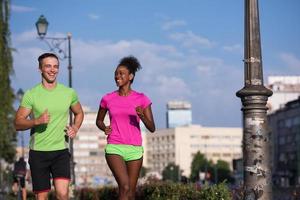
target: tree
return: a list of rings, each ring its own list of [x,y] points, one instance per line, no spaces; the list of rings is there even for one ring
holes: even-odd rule
[[[199,180],[199,172],[201,171],[205,172],[205,170],[208,170],[210,164],[205,157],[204,154],[203,154],[198,151],[195,155],[192,161],[191,168],[191,172],[190,177],[191,181],[195,181]]]
[[[228,182],[233,182],[233,178],[232,178],[230,169],[229,164],[225,161],[221,160],[218,160],[216,164],[214,166],[215,169],[213,175],[214,180],[216,175],[217,177],[217,182],[219,183],[224,181],[225,179]]]
[[[15,150],[16,132],[13,126],[13,120],[15,113],[13,106],[14,97],[14,93],[11,87],[10,82],[10,76],[13,71],[13,66],[11,49],[10,44],[9,18],[10,12],[9,8],[10,4],[10,0],[0,0],[0,159],[3,159],[11,164],[14,160],[15,154]]]
[[[174,182],[178,182],[180,178],[180,170],[179,166],[174,164],[175,163],[171,163],[169,164],[163,169],[162,174],[163,180],[170,180]]]

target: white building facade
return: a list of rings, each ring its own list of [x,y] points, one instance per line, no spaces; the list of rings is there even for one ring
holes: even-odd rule
[[[275,111],[284,106],[287,102],[298,99],[298,96],[300,96],[300,76],[269,76],[268,79],[268,83],[267,87],[271,89],[273,91],[273,95],[272,96],[268,98],[268,105],[269,109],[268,112],[271,113]]]
[[[157,172],[161,174],[164,168],[170,163],[178,165],[183,172],[182,175],[189,177],[191,170],[191,165],[194,155],[199,151],[206,156],[207,160],[211,160],[215,163],[219,160],[227,161],[232,169],[232,159],[242,158],[242,128],[205,127],[197,125],[192,125],[190,126],[185,126],[168,129],[157,130],[154,134],[146,134],[145,141],[147,148],[145,148],[145,152],[147,160],[145,167],[149,169],[150,172]]]

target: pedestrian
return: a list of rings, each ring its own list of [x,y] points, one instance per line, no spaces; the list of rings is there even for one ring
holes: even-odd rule
[[[31,89],[26,91],[16,114],[15,121],[15,126],[16,130],[24,130],[31,129],[29,146],[30,150],[29,155],[29,162],[31,173],[33,190],[36,195],[36,199],[41,200],[47,199],[48,191],[52,189],[50,179],[53,179],[53,183],[57,199],[64,200],[70,199],[68,191],[70,180],[70,154],[68,148],[68,144],[69,138],[75,137],[82,123],[84,115],[76,92],[71,88],[66,87],[62,84],[58,83],[57,78],[59,70],[59,59],[54,53],[44,53],[38,57],[39,67],[39,71],[41,74],[41,82]],[[67,125],[68,121],[69,109],[74,115],[74,120],[72,125]]]
[[[101,99],[96,122],[97,127],[103,131],[107,136],[107,143],[105,150],[106,161],[114,176],[118,185],[119,193],[119,200],[133,200],[135,196],[136,185],[142,164],[143,158],[143,153],[142,140],[140,126],[140,121],[142,121],[147,129],[151,132],[155,132],[155,125],[152,113],[151,105],[152,103],[148,97],[144,94],[136,91],[131,88],[136,72],[142,68],[138,60],[134,56],[129,56],[121,59],[115,71],[114,76],[115,81],[118,88],[117,90],[107,94]],[[109,112],[110,124],[105,124],[104,119],[107,112]]]
[[[14,163],[13,174],[13,184],[12,188],[14,193],[17,194],[17,193],[19,189],[20,188],[22,195],[22,200],[26,200],[27,198],[27,194],[25,181],[27,173],[27,165],[24,159],[24,157],[20,157],[19,160]]]

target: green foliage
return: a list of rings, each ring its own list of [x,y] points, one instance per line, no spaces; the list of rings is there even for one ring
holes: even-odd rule
[[[195,182],[195,181],[199,180],[199,172],[201,171],[205,171],[205,167],[209,168],[208,167],[208,162],[204,155],[198,151],[195,155],[192,161],[191,166],[191,172],[190,177],[191,181]]]
[[[186,185],[177,183],[167,182],[158,182],[156,183],[155,183],[143,185],[138,188],[137,197],[136,199],[151,200],[195,200],[200,198],[200,194],[202,194],[192,185]]]
[[[179,166],[174,164],[175,163],[171,163],[169,164],[163,169],[162,174],[163,180],[169,180],[175,182],[181,181],[179,179],[180,175],[180,171],[178,170],[180,170]]]
[[[0,3],[0,159],[3,159],[11,163],[14,161],[15,151],[15,146],[14,142],[16,139],[16,133],[13,126],[14,111],[13,104],[14,98],[14,94],[12,89],[10,85],[10,76],[13,71],[12,61],[12,57],[10,45],[10,35],[8,19],[9,19],[9,8],[10,0],[1,0]]]
[[[229,165],[226,161],[220,160],[219,159],[214,167],[215,168],[214,172],[213,177],[217,175],[214,173],[217,173],[218,181],[218,182],[222,182],[226,180],[228,182],[232,182],[235,180],[231,177],[231,173]]]
[[[143,200],[202,200],[200,199],[207,200],[230,200],[231,196],[227,186],[223,183],[219,185],[208,186],[203,188],[200,190],[196,188],[194,184],[183,184],[168,182],[163,182],[159,181],[155,183],[144,184],[138,187],[136,193],[136,199]],[[93,189],[82,191],[85,196],[80,196],[79,200],[99,200],[97,199],[106,200],[117,199],[117,192],[116,188],[108,187],[103,187],[98,190],[98,192],[91,190]],[[95,194],[98,193],[98,195]]]
[[[159,182],[153,182],[138,186],[136,193],[136,199],[139,200],[231,200],[232,198],[230,192],[225,183],[222,183],[218,185],[206,186],[200,189],[196,188],[194,184],[181,184],[177,183],[167,182],[157,181]],[[109,200],[118,199],[118,191],[116,187],[103,187],[96,189],[88,188],[84,188],[76,191],[76,200]],[[49,200],[56,200],[54,191],[51,191],[48,196]],[[28,200],[34,199],[34,194],[29,191],[28,194]],[[5,199],[15,199],[16,197],[12,194]]]
[[[218,184],[226,180],[228,182],[232,182],[234,181],[232,177],[231,178],[231,173],[229,165],[226,161],[220,160],[218,160],[216,164],[212,163],[212,161],[207,161],[207,160],[204,155],[199,152],[197,152],[197,153],[194,157],[191,166],[191,171],[190,180],[194,182],[199,180],[199,171],[204,172],[206,171],[211,174],[210,181],[214,182],[216,180]]]
[[[231,196],[231,195],[227,187],[224,182],[222,183],[217,185],[209,186],[205,186],[201,192],[201,196],[200,199],[211,200],[228,200],[232,199]]]

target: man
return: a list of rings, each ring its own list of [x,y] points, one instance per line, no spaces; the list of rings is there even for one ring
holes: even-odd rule
[[[45,53],[38,57],[39,66],[39,70],[41,74],[42,82],[26,92],[21,102],[21,104],[16,114],[15,123],[16,130],[22,130],[31,129],[29,161],[32,179],[33,190],[36,195],[36,199],[41,200],[47,199],[48,192],[51,188],[50,180],[52,177],[56,195],[59,200],[67,200],[69,197],[68,188],[70,180],[70,155],[68,149],[68,139],[75,137],[82,123],[84,115],[76,93],[73,89],[67,87],[57,82],[57,77],[59,70],[59,61],[57,56],[52,53]],[[74,121],[72,126],[67,126],[69,110],[73,111],[74,117]]]
[[[15,194],[17,194],[19,187],[21,187],[22,193],[22,200],[26,200],[27,198],[27,192],[25,186],[25,180],[27,172],[27,170],[26,163],[23,157],[20,157],[19,160],[14,163],[13,178],[13,187],[12,187]]]

